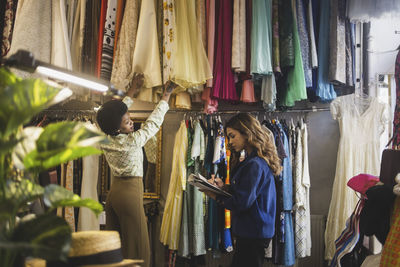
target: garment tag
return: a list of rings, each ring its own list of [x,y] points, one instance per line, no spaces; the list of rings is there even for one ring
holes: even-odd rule
[[[105,211],[104,211],[100,213],[99,218],[99,224],[101,225],[105,225],[106,223],[106,215]]]

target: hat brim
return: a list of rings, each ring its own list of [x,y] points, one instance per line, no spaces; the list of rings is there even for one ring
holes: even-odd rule
[[[124,260],[118,263],[109,264],[91,265],[83,265],[80,267],[129,267],[134,266],[137,264],[141,264],[145,262],[142,260],[124,259]]]

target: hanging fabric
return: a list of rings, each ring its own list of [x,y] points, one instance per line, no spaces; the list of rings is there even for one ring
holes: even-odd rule
[[[9,56],[15,53],[20,49],[32,51],[36,60],[38,60],[49,63],[51,54],[51,23],[52,1],[44,0],[31,1],[29,0],[19,0],[16,14],[11,47],[9,52]],[[29,77],[30,73],[14,70],[20,77]]]
[[[157,30],[155,6],[154,1],[142,1],[140,11],[139,21],[138,23],[137,34],[141,38],[137,38],[133,55],[132,64],[132,68],[133,72],[144,73],[144,84],[138,96],[138,99],[150,102],[157,102],[158,100],[153,95],[153,91],[152,87],[160,86],[162,83],[161,71],[159,54],[159,50]]]
[[[257,0],[252,0],[252,19],[251,52],[252,55],[251,60],[251,73],[262,74],[271,74],[273,70],[272,65],[272,24],[271,26],[272,18],[272,10],[271,1]]]
[[[81,193],[80,195],[82,199],[89,198],[97,201],[98,197],[97,186],[99,169],[99,155],[94,155],[92,156],[88,156],[83,158],[82,167],[82,178]],[[77,231],[98,230],[100,229],[99,219],[92,211],[84,207],[79,208],[78,226]]]
[[[346,0],[338,0],[336,1],[330,1],[330,18],[329,41],[329,81],[339,84],[346,84],[346,41],[345,43],[346,35],[345,27],[346,23],[345,11],[346,5]]]
[[[78,72],[82,71],[82,54],[84,34],[85,17],[86,11],[86,1],[82,0],[78,0],[76,6],[76,10],[74,16],[73,29],[71,37],[71,46],[72,68],[73,70]]]
[[[1,52],[1,56],[4,57],[8,54],[9,51],[11,46],[11,42],[13,34],[14,23],[18,1],[12,0],[6,0],[4,12],[4,20],[2,29],[2,33]]]
[[[197,28],[195,4],[195,1],[177,0],[175,1],[176,23],[176,50],[174,62],[172,80],[182,88],[188,88],[198,86],[203,84],[212,77],[212,73],[210,67],[205,50],[203,45],[201,36]]]
[[[125,9],[126,0],[118,0],[116,13],[115,30],[115,35],[113,49],[113,60],[114,60],[116,52],[116,48],[118,43],[118,39],[120,31],[123,18]]]
[[[52,44],[50,63],[62,68],[72,70],[72,61],[71,54],[70,41],[68,33],[67,21],[66,16],[66,6],[64,0],[52,0],[52,33],[51,46]]]
[[[329,43],[330,11],[330,0],[321,0],[320,7],[321,12],[320,13],[319,33],[318,42],[318,80],[317,85],[316,94],[320,99],[322,101],[329,101],[336,98],[336,93],[332,84],[329,83],[329,75]]]
[[[348,179],[360,173],[365,173],[377,176],[379,175],[381,149],[379,140],[385,126],[388,122],[388,110],[387,105],[379,102],[377,98],[370,97],[364,98],[352,94],[336,98],[331,104],[331,112],[334,120],[338,120],[341,139],[340,137],[336,169],[325,234],[325,258],[329,260],[332,259],[335,249],[335,241],[345,227],[345,221],[350,216],[353,211],[358,199],[352,190],[346,186]]]
[[[237,101],[238,99],[235,86],[233,73],[231,68],[232,30],[232,1],[228,0],[216,1],[217,9],[216,7],[217,13],[216,49],[213,78],[212,98],[221,99],[231,101]]]
[[[110,81],[113,59],[114,42],[115,32],[116,13],[117,5],[117,0],[107,0],[107,9],[104,28],[102,48],[101,62],[100,77],[105,80]]]
[[[176,250],[178,249],[179,241],[179,236],[182,212],[182,193],[186,186],[186,159],[188,144],[186,125],[184,121],[182,121],[179,129],[175,137],[170,184],[169,183],[168,192],[165,204],[164,213],[162,220],[160,234],[160,239],[161,243],[169,247],[169,249]]]
[[[400,48],[399,46],[399,51],[396,58],[395,65],[395,72],[396,92],[396,104],[394,113],[393,126],[393,133],[392,148],[395,149],[400,149]]]
[[[86,8],[84,36],[82,52],[82,72],[91,75],[96,76],[96,64],[97,46],[99,30],[99,20],[101,9],[101,1],[95,0],[87,0],[86,4]]]
[[[169,0],[164,3],[163,10],[163,21],[164,19],[163,28],[163,79],[164,83],[170,80],[174,72],[173,70],[176,50],[176,34],[175,9],[174,5],[175,1]]]
[[[232,42],[232,69],[236,72],[241,72],[246,71],[246,0],[235,0],[233,4],[233,19]]]
[[[133,63],[133,56],[135,48],[136,42],[138,24],[139,18],[140,4],[140,0],[132,0],[126,2],[122,23],[119,35],[120,35],[117,46],[113,66],[111,77],[111,83],[117,88],[121,90],[128,90],[133,77],[134,72]]]

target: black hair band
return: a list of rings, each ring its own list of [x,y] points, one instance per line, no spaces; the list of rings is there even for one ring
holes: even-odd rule
[[[122,254],[121,249],[117,249],[115,250],[107,251],[95,254],[85,256],[73,257],[69,257],[68,262],[73,266],[85,265],[104,264],[108,264],[117,263],[123,261],[123,257]]]

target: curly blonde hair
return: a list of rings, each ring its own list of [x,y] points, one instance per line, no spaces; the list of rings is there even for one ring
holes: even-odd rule
[[[274,144],[274,140],[270,136],[266,130],[262,127],[259,121],[248,113],[241,113],[231,118],[225,125],[225,133],[227,128],[230,128],[239,131],[246,139],[249,145],[253,147],[256,151],[258,156],[266,161],[275,176],[280,174],[282,170],[281,161],[278,156],[276,148]],[[236,166],[239,162],[240,152],[236,152],[232,151],[231,162],[232,168]]]

